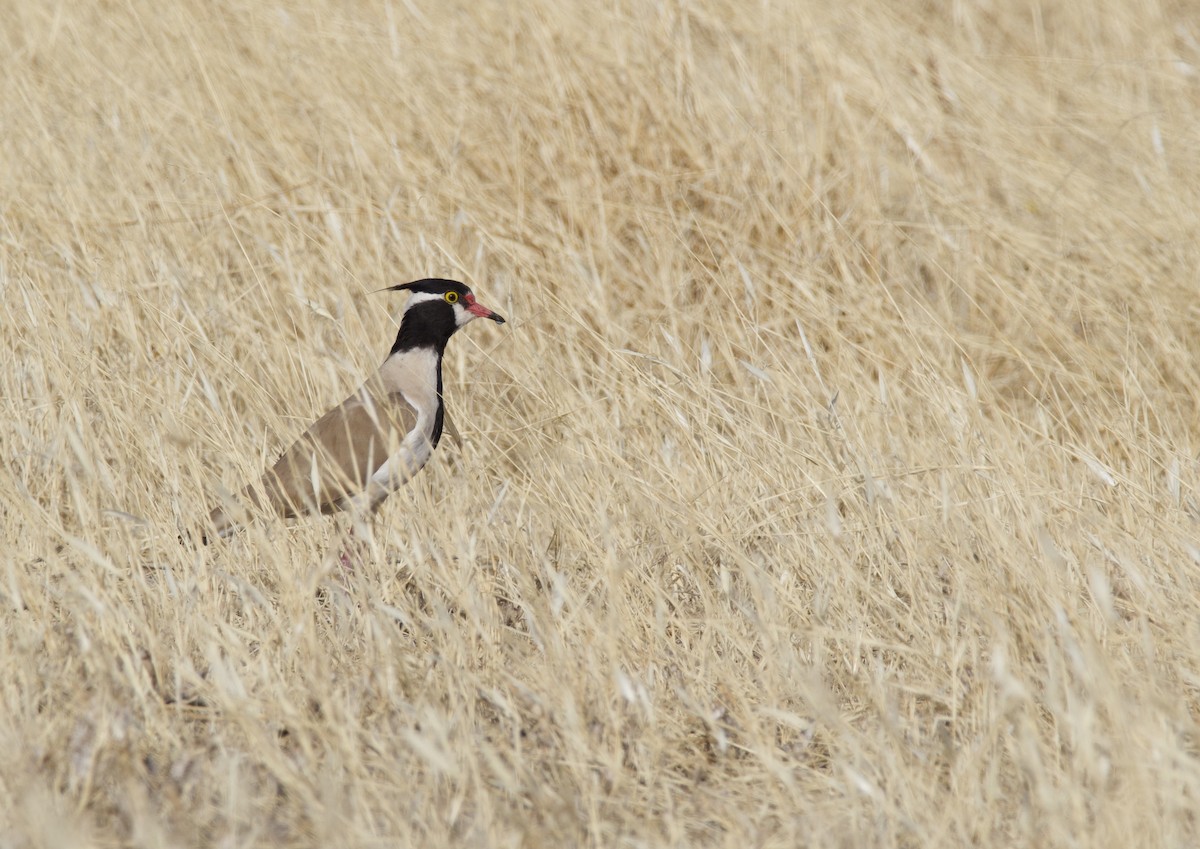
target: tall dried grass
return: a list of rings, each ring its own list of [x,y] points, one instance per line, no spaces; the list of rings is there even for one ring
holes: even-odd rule
[[[1199,283],[1200,29],[1187,3],[620,2],[459,4],[130,0],[124,3],[9,4],[0,24],[0,337],[3,341],[0,507],[0,846],[1194,846],[1200,796]],[[230,542],[198,549],[175,539],[379,363],[394,332],[395,299],[368,291],[432,273],[463,278],[511,323],[468,329],[450,344],[446,395],[467,447],[447,450],[376,517],[373,548],[348,580],[331,571],[346,521],[259,522]]]

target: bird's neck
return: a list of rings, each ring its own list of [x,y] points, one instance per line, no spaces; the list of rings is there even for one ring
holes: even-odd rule
[[[430,346],[421,346],[392,352],[379,369],[379,378],[385,392],[402,394],[407,401],[416,411],[421,425],[427,428],[431,443],[436,446],[442,432],[444,417],[442,394],[442,349]]]
[[[392,356],[410,350],[418,350],[424,348],[433,348],[439,357],[443,354],[449,338],[456,330],[454,314],[447,304],[439,301],[424,301],[408,307],[402,317],[400,326],[391,351]]]

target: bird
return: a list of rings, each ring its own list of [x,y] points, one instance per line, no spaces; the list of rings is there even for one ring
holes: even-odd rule
[[[478,301],[469,287],[457,280],[427,278],[385,288],[408,293],[395,341],[381,366],[347,399],[320,417],[279,457],[258,481],[245,487],[238,496],[211,510],[202,542],[231,535],[250,518],[253,510],[270,511],[284,518],[348,510],[362,514],[375,510],[389,494],[407,483],[427,463],[446,429],[457,441],[457,434],[446,415],[443,397],[442,360],[450,336],[476,318],[486,318],[503,325],[506,319]]]

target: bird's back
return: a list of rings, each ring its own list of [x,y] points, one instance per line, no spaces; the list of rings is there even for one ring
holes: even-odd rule
[[[273,509],[285,518],[312,512],[328,513],[344,508],[348,500],[367,489],[375,475],[390,458],[402,452],[406,437],[417,427],[417,414],[400,393],[374,393],[364,388],[315,422],[275,463],[262,479],[263,494]]]
[[[345,508],[360,498],[371,508],[396,486],[417,471],[429,457],[425,435],[417,432],[418,414],[401,393],[388,393],[368,384],[317,420],[283,453],[258,483],[249,485],[240,495],[241,506],[268,507],[285,519],[315,512],[328,513]],[[222,536],[242,521],[224,507],[217,507],[210,516],[210,524]],[[386,463],[394,480],[384,483],[378,477]]]

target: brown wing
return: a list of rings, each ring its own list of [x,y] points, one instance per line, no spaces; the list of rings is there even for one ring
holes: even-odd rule
[[[416,425],[417,413],[401,394],[374,391],[364,388],[319,419],[288,448],[259,482],[246,487],[237,499],[213,510],[209,517],[209,526],[220,536],[225,537],[250,517],[246,506],[269,507],[285,518],[318,511],[327,513],[341,508],[347,496],[352,496],[364,489],[372,476]]]
[[[285,451],[263,478],[259,488],[267,503],[281,515],[287,517],[314,512],[328,513],[342,508],[345,499],[363,490],[376,470],[396,451],[407,433],[416,426],[417,413],[400,394],[377,395],[361,390],[324,415]]]

